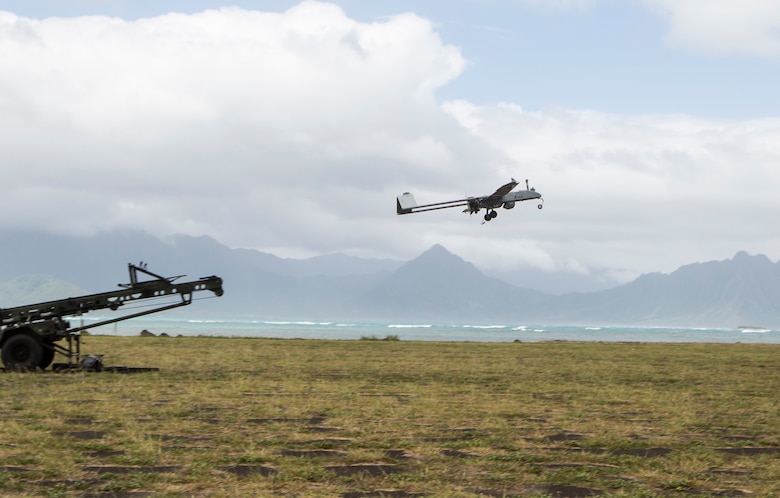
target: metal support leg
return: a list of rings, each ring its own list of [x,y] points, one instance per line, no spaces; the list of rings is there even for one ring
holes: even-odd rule
[[[67,357],[68,361],[68,368],[74,367],[78,365],[80,361],[80,333],[69,333],[67,337],[67,348],[56,345],[57,351]]]

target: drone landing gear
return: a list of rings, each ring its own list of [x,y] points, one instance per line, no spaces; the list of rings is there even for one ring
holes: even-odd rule
[[[486,222],[491,220],[497,217],[498,213],[494,210],[489,210],[484,214],[484,219]]]

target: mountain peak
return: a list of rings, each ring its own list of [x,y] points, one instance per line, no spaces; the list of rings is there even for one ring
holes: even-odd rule
[[[493,319],[508,318],[523,308],[523,303],[532,293],[535,300],[538,293],[518,289],[505,282],[483,275],[475,266],[449,251],[439,244],[435,244],[415,259],[407,263],[355,301],[356,307],[376,316],[391,317],[411,317],[415,319],[448,319],[489,316]]]
[[[435,244],[428,249],[429,250],[424,251],[422,255],[438,256],[444,255],[448,255],[452,256],[454,255],[441,245],[439,244]]]
[[[771,263],[771,260],[767,256],[763,254],[751,255],[745,251],[738,251],[732,259],[732,261],[737,262],[744,262],[767,263]]]
[[[411,274],[419,272],[429,273],[452,276],[457,275],[462,278],[467,275],[472,277],[478,274],[482,276],[474,265],[464,260],[460,257],[450,252],[440,244],[436,244],[416,258],[408,262],[402,269]]]

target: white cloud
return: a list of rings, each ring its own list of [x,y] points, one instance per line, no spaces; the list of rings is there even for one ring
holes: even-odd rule
[[[241,236],[210,213],[224,214],[215,198],[239,211],[228,217],[237,225],[268,217],[281,221],[309,200],[324,197],[322,186],[329,190],[327,206],[343,204],[337,182],[353,186],[374,180],[373,192],[404,170],[422,164],[447,165],[450,152],[432,132],[443,119],[432,96],[436,88],[458,75],[466,63],[456,48],[443,44],[428,21],[408,13],[371,24],[354,21],[335,5],[307,1],[280,14],[227,8],[190,15],[173,14],[131,21],[98,16],[70,18],[26,19],[4,12],[0,18],[0,51],[8,56],[0,59],[0,127],[10,181],[20,189],[37,188],[39,183],[56,182],[55,191],[76,195],[93,208],[81,213],[64,201],[56,209],[50,204],[58,195],[39,198],[23,212],[5,209],[4,223],[30,223],[68,214],[79,218],[80,231],[96,230],[113,223],[147,226],[157,233],[179,226],[194,226],[190,217],[232,233],[219,233],[234,243],[258,244],[257,237]],[[136,206],[156,206],[158,214],[120,204],[128,196]],[[177,209],[181,201],[192,208]]]
[[[644,1],[669,21],[670,28],[667,39],[671,44],[696,51],[713,54],[744,54],[765,57],[780,57],[780,2],[774,0],[646,0]]]

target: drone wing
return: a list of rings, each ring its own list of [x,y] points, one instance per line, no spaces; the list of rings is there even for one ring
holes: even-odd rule
[[[406,192],[397,198],[397,214],[400,215],[448,208],[460,206],[468,205],[468,199],[461,199],[430,204],[421,205],[417,205],[412,193]]]
[[[502,198],[514,189],[518,184],[517,180],[512,179],[510,182],[500,187],[492,194],[483,198],[484,201],[497,201]]]

